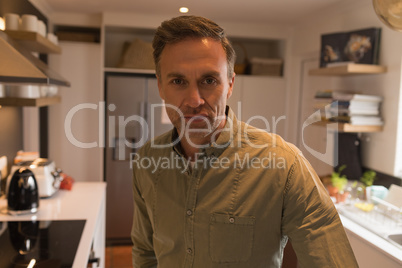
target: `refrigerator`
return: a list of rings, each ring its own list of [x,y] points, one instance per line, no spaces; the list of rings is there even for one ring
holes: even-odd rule
[[[166,120],[166,113],[164,109],[163,104],[158,92],[157,81],[154,75],[140,75],[124,73],[117,73],[107,72],[105,75],[105,134],[104,167],[105,181],[107,182],[106,211],[106,237],[109,243],[126,243],[130,241],[133,212],[132,183],[132,170],[130,166],[130,158],[135,154],[139,147],[145,143],[150,139],[172,129],[173,127],[170,121]]]

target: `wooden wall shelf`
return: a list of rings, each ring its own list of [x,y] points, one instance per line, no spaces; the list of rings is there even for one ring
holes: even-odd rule
[[[0,98],[0,105],[5,106],[16,106],[23,107],[23,106],[40,107],[47,106],[59,103],[61,102],[61,97],[59,96],[53,96],[51,97],[47,97],[39,98],[33,99],[35,98]]]
[[[104,72],[115,73],[120,73],[137,74],[155,74],[155,70],[147,69],[138,69],[124,68],[106,67],[104,68]]]
[[[320,121],[315,123],[312,125],[323,127],[327,127],[333,131],[351,133],[365,133],[376,132],[380,132],[383,130],[383,126],[367,125],[353,125],[349,123],[341,123],[324,121]]]
[[[388,69],[384,66],[365,64],[355,64],[351,63],[351,64],[340,65],[338,66],[328,67],[313,69],[309,71],[309,75],[333,76],[344,76],[348,75],[369,74],[376,74],[385,73]]]
[[[41,35],[35,32],[22,31],[8,30],[3,31],[11,38],[23,46],[28,50],[32,52],[36,52],[48,54],[48,53],[57,54],[61,54],[61,48],[57,45]]]

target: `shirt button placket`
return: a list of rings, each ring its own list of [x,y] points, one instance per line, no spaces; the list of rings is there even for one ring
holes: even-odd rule
[[[196,205],[198,185],[199,180],[200,170],[196,168],[190,172],[191,176],[190,188],[188,190],[188,196],[186,201],[186,205],[187,209],[185,211],[186,215],[185,234],[185,242],[186,246],[185,250],[186,254],[184,267],[193,267],[194,255],[194,213]]]
[[[187,219],[191,220],[190,219],[193,214],[192,210],[190,209],[189,208],[186,212],[186,214],[189,218]],[[192,248],[187,248],[186,251],[188,255],[191,255],[192,253]]]
[[[191,209],[188,209],[186,212],[187,216],[192,216],[192,214],[193,214]]]

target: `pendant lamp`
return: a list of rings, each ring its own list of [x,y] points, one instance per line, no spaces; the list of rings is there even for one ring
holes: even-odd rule
[[[402,0],[373,0],[373,4],[375,12],[383,23],[392,29],[397,31],[402,32]]]

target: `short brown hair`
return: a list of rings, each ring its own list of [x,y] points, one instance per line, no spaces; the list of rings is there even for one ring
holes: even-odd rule
[[[160,78],[160,58],[163,50],[166,45],[176,43],[190,37],[206,38],[207,37],[220,42],[226,54],[228,69],[228,76],[231,80],[234,70],[235,56],[235,51],[227,38],[223,28],[214,22],[206,18],[197,16],[179,16],[163,22],[157,29],[153,41],[153,55],[156,68],[156,73]]]

